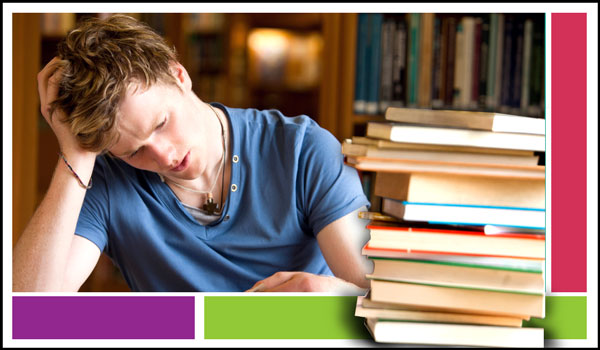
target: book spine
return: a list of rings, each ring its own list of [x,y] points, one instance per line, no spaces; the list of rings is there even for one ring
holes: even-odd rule
[[[525,21],[524,28],[523,67],[521,89],[521,94],[520,109],[524,114],[528,114],[527,110],[529,103],[530,80],[531,60],[531,51],[533,31],[533,22],[530,18]]]
[[[381,69],[379,113],[385,113],[385,111],[390,105],[392,100],[393,78],[392,70],[393,68],[393,39],[395,23],[392,17],[385,16],[383,22],[381,34]]]
[[[474,106],[471,105],[472,87],[473,76],[474,54],[475,26],[475,17],[467,16],[463,18],[464,22],[464,55],[465,59],[463,62],[463,87],[461,93],[462,102],[461,105],[463,108],[470,109]]]
[[[445,86],[445,91],[444,102],[445,106],[452,106],[454,99],[454,77],[456,49],[456,35],[457,25],[455,17],[449,17],[447,24],[448,37],[447,46],[447,56]]]
[[[504,14],[498,14],[497,38],[496,45],[497,46],[496,53],[495,77],[494,80],[494,89],[493,102],[492,107],[496,110],[500,104],[501,94],[501,90],[504,77],[503,66],[503,53],[505,49],[504,46],[504,32],[505,18]]]
[[[480,59],[479,84],[478,99],[478,107],[485,110],[487,93],[488,81],[488,76],[490,53],[490,17],[488,14],[484,14],[481,19],[481,36]]]
[[[497,48],[497,42],[498,38],[497,34],[498,28],[498,14],[494,13],[490,15],[489,50],[488,68],[487,71],[487,84],[485,104],[488,109],[492,109],[494,105],[495,79],[496,65],[498,55]]]
[[[383,18],[383,14],[370,14],[371,19],[370,24],[370,58],[368,62],[369,68],[369,83],[367,86],[366,113],[369,114],[378,114],[380,81],[381,77],[381,34]]]
[[[359,114],[365,113],[366,109],[365,107],[366,103],[366,72],[367,64],[366,60],[367,56],[367,39],[368,41],[367,33],[367,14],[360,13],[357,17],[357,32],[356,69],[354,106],[354,113]]]
[[[432,13],[423,13],[421,16],[419,43],[420,50],[419,57],[418,86],[418,90],[417,103],[419,107],[431,107],[431,91],[432,81],[433,59],[434,22],[435,15]]]
[[[398,16],[397,15],[395,23],[394,39],[393,43],[394,45],[393,52],[394,50],[393,73],[393,89],[392,106],[397,107],[403,107],[406,103],[406,89],[407,67],[407,27],[404,17]]]
[[[439,16],[435,16],[434,23],[433,59],[433,75],[432,79],[431,102],[431,106],[435,108],[441,108],[443,105],[443,101],[441,96],[443,79],[442,78],[442,61],[446,56],[442,57],[442,21]]]
[[[522,81],[524,39],[524,19],[517,16],[515,30],[515,51],[512,58],[513,62],[513,72],[511,91],[510,106],[511,107],[510,112],[513,114],[521,114],[520,106]]]
[[[407,90],[408,98],[407,105],[410,107],[415,107],[417,103],[418,83],[419,48],[419,37],[420,17],[420,13],[411,13],[409,19],[409,35],[408,66],[407,64],[408,74],[407,80],[408,84],[408,92]]]
[[[544,24],[543,19],[539,21],[536,21],[533,26],[532,54],[530,85],[530,101],[527,107],[529,115],[540,116],[541,112],[541,107],[544,103],[542,93],[544,88],[543,84],[544,78],[544,68],[545,64],[544,59]]]
[[[465,74],[464,69],[464,62],[466,61],[465,54],[465,32],[464,19],[458,23],[456,31],[456,51],[454,63],[454,68],[453,103],[454,107],[459,108],[463,107],[464,82],[464,78]]]
[[[513,67],[512,66],[513,61],[512,58],[514,54],[514,32],[513,28],[514,24],[514,17],[511,15],[507,15],[505,19],[503,55],[502,64],[502,83],[500,103],[500,111],[509,113],[512,82],[513,73],[512,72]]]
[[[475,18],[474,23],[473,65],[472,70],[471,89],[470,108],[476,109],[478,105],[479,95],[480,70],[481,64],[481,51],[482,29],[482,22],[481,18]]]

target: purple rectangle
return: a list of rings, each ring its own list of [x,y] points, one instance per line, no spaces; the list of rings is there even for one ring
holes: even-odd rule
[[[194,297],[145,296],[16,296],[13,299],[13,339],[195,339],[195,314]]]

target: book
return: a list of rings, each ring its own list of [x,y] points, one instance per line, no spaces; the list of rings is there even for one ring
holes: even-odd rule
[[[544,236],[532,235],[486,235],[482,232],[477,231],[400,227],[379,226],[367,225],[371,235],[368,244],[370,248],[400,249],[412,252],[439,252],[463,254],[470,254],[482,256],[510,257],[525,258],[536,258],[541,259],[545,258],[545,241]]]
[[[441,97],[442,75],[442,18],[436,15],[434,19],[433,49],[433,63],[431,83],[431,107],[438,108],[444,104]]]
[[[522,116],[512,115],[494,112],[476,111],[452,110],[443,110],[389,107],[385,113],[385,119],[393,122],[397,122],[446,127],[450,127],[498,132],[515,133],[521,133],[541,135],[545,135],[545,119]]]
[[[480,109],[484,109],[486,106],[489,64],[490,56],[491,37],[490,28],[490,18],[491,14],[482,14],[480,18],[481,22],[481,40],[479,53],[480,55],[479,85],[478,98],[478,105]]]
[[[545,179],[545,166],[513,166],[493,164],[462,163],[442,162],[388,158],[364,157],[346,156],[346,164],[362,171],[389,172],[399,172],[430,173],[454,175],[466,175],[515,178]]]
[[[440,285],[456,287],[481,289],[532,294],[544,294],[545,288],[543,274],[538,272],[528,272],[491,268],[455,265],[442,262],[438,262],[370,257],[374,267],[372,273],[365,275],[370,279],[416,283],[431,285]]]
[[[393,98],[393,72],[392,74],[393,67],[393,52],[395,25],[396,25],[394,17],[386,14],[383,20],[381,32],[381,72],[378,113],[383,113],[390,105]]]
[[[527,108],[527,112],[532,115],[540,115],[545,102],[543,97],[544,89],[544,79],[545,65],[544,52],[545,48],[544,41],[544,34],[545,26],[543,20],[541,21],[536,21],[533,26],[533,32],[531,52],[531,64],[529,84],[529,101]]]
[[[395,249],[387,247],[373,247],[368,241],[362,249],[362,254],[369,257],[379,257],[399,259],[408,259],[424,261],[441,262],[462,266],[475,266],[489,268],[496,268],[508,270],[531,272],[537,272],[541,273],[544,269],[544,258],[523,258],[499,256],[481,255],[462,253],[456,253],[445,251],[440,252],[407,250],[408,249]]]
[[[504,234],[511,233],[530,234],[545,235],[545,229],[537,229],[517,227],[502,226],[492,225],[484,225],[484,234],[489,235]]]
[[[380,148],[371,145],[353,144],[350,139],[342,141],[342,154],[349,156],[364,156],[386,158],[408,159],[444,162],[478,163],[485,164],[494,164],[515,165],[534,166],[538,164],[539,156],[513,156],[511,155],[476,153],[427,150],[411,149],[398,149]]]
[[[442,224],[484,225],[488,224],[502,226],[512,226],[528,228],[545,228],[545,209],[530,208],[470,205],[429,203],[424,203],[400,201],[387,198],[382,198],[382,213],[408,221],[419,221]]]
[[[351,140],[353,144],[373,145],[379,148],[400,149],[416,149],[425,150],[442,151],[465,152],[477,153],[500,154],[526,156],[534,156],[534,151],[490,148],[478,147],[459,146],[451,145],[445,145],[427,144],[413,143],[397,142],[362,136],[352,136]]]
[[[400,221],[396,218],[386,215],[379,213],[381,212],[367,211],[361,211],[359,212],[358,213],[358,217],[362,219],[374,220],[388,222],[397,222]]]
[[[409,321],[445,323],[470,324],[493,325],[501,326],[518,327],[522,326],[522,319],[514,317],[486,315],[469,314],[429,311],[399,307],[394,304],[391,308],[383,307],[368,307],[368,300],[365,306],[365,301],[368,297],[358,295],[355,310],[355,316],[359,317]]]
[[[375,341],[385,343],[419,344],[438,345],[473,346],[504,347],[516,347],[520,348],[539,347],[544,347],[544,328],[490,326],[478,325],[431,323],[385,320],[374,318],[366,318],[365,325]]]
[[[443,174],[423,173],[393,173],[381,172],[377,174],[374,186],[374,195],[402,201],[429,203],[445,203],[475,205],[522,207],[545,209],[545,179],[502,178],[498,177],[467,176],[463,175],[448,176]]]
[[[407,106],[416,106],[418,96],[418,77],[420,57],[419,58],[420,48],[420,27],[421,13],[412,13],[407,14],[408,20],[408,38],[407,61]]]
[[[431,107],[432,72],[433,68],[433,53],[434,27],[435,13],[422,13],[421,16],[419,34],[419,47],[418,78],[418,86],[417,105],[421,107]]]
[[[471,100],[472,81],[473,51],[475,24],[475,18],[471,16],[463,16],[457,27],[456,42],[455,67],[454,92],[454,97],[453,101],[454,107],[461,108],[471,108],[470,100]]]
[[[501,13],[497,14],[496,37],[496,43],[495,41],[496,48],[495,52],[496,56],[493,81],[494,85],[493,88],[493,92],[489,106],[491,108],[498,108],[501,103],[501,99],[502,89],[505,71],[504,73],[503,68],[503,53],[505,49],[505,44],[504,40],[505,36],[504,32],[505,28],[505,15]]]
[[[494,291],[481,289],[471,289],[434,285],[429,285],[413,283],[395,282],[372,279],[370,293],[372,301],[385,302],[420,307],[441,308],[457,312],[481,314],[502,315],[514,317],[525,318],[526,316],[542,318],[545,316],[545,295],[505,292]]]
[[[406,18],[403,16],[395,16],[395,26],[393,36],[393,64],[392,68],[393,82],[392,81],[393,89],[391,106],[404,106],[406,102],[407,57],[407,29]]]
[[[384,122],[367,122],[366,136],[400,142],[406,142],[448,145],[510,149],[517,149],[535,151],[545,151],[545,135],[502,132],[441,127],[422,126],[398,123]]]
[[[530,82],[531,58],[531,51],[533,32],[533,19],[526,19],[524,24],[523,61],[522,78],[521,87],[520,110],[526,112],[528,108],[529,104],[529,93],[530,91],[529,86]]]
[[[516,50],[516,41],[517,37],[516,24],[516,14],[508,13],[510,14],[505,14],[504,31],[504,43],[502,53],[502,84],[500,94],[500,109],[506,111],[510,109],[512,91],[514,88],[513,84],[514,70],[514,58]]]
[[[366,88],[366,97],[365,114],[376,114],[378,113],[380,94],[381,66],[381,35],[383,19],[383,14],[379,13],[368,13],[368,27],[369,37],[367,43],[367,50],[368,60],[366,61],[367,65]]]
[[[481,70],[482,60],[481,54],[482,34],[482,17],[474,17],[474,33],[472,59],[473,64],[472,69],[472,79],[470,97],[470,108],[476,109],[479,105],[479,96],[480,88],[479,86]]]
[[[366,112],[366,100],[367,96],[366,92],[367,88],[367,46],[368,34],[367,21],[368,15],[364,13],[359,13],[357,16],[357,39],[355,80],[354,103],[353,107],[354,113],[361,114]]]
[[[456,74],[455,69],[456,47],[457,23],[457,18],[450,16],[447,20],[446,26],[448,33],[446,58],[447,56],[447,63],[445,64],[446,70],[444,88],[444,104],[448,106],[452,106],[454,99],[454,82]]]
[[[516,18],[515,29],[515,51],[512,57],[512,66],[511,71],[512,75],[511,80],[512,83],[509,101],[510,105],[510,110],[516,112],[521,112],[521,97],[522,87],[523,65],[524,37],[524,20],[521,15]]]

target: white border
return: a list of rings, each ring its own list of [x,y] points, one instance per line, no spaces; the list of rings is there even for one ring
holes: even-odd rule
[[[587,103],[588,125],[587,136],[588,150],[587,185],[588,191],[587,214],[588,239],[587,244],[587,293],[575,293],[575,295],[586,295],[588,304],[588,340],[548,340],[546,346],[598,346],[597,325],[598,320],[597,305],[598,260],[597,239],[598,228],[597,211],[598,207],[597,186],[598,177],[597,164],[597,126],[598,108],[597,103],[598,73],[597,43],[598,39],[597,4],[581,3],[431,3],[414,4],[392,3],[364,3],[356,4],[324,3],[313,4],[249,3],[218,3],[196,4],[165,3],[161,4],[144,4],[144,12],[334,12],[506,12],[584,12],[588,14],[587,60],[588,72]],[[12,12],[139,12],[141,4],[133,3],[82,3],[41,3],[35,4],[11,3],[3,5],[3,71],[4,75],[3,84],[4,113],[3,124],[3,203],[5,209],[3,213],[3,267],[4,345],[15,347],[37,346],[73,347],[103,346],[112,347],[152,347],[165,346],[172,347],[225,346],[275,347],[296,346],[370,346],[370,342],[348,340],[332,341],[317,340],[313,341],[296,340],[250,341],[151,341],[98,341],[14,341],[9,338],[12,333],[12,295],[11,291],[12,281],[12,200],[12,97],[11,93],[12,69],[12,46]],[[550,90],[548,82],[546,93],[547,118],[551,118],[550,107]],[[547,161],[547,182],[552,181],[549,177],[551,165]],[[198,314],[197,328],[201,326],[203,314]],[[569,295],[566,293],[551,293],[548,295]],[[546,70],[549,76],[551,65]],[[550,52],[549,41],[546,52]],[[547,138],[551,135],[547,128]],[[546,153],[548,161],[551,154]],[[547,15],[548,29],[550,22]]]

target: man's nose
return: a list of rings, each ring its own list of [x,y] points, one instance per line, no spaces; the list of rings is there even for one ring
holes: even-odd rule
[[[163,168],[171,168],[177,165],[181,160],[175,158],[177,157],[175,149],[173,145],[167,142],[163,141],[159,141],[154,143],[151,147],[151,149],[154,159],[159,166]]]

